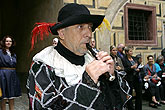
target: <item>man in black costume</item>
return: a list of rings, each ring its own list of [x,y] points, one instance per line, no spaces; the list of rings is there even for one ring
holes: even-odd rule
[[[83,110],[87,109],[94,110],[121,110],[127,100],[127,95],[128,91],[124,91],[121,88],[123,83],[119,83],[119,77],[116,71],[114,71],[114,64],[112,59],[107,52],[98,52],[96,56],[97,60],[90,56],[87,52],[86,44],[89,43],[92,37],[92,33],[102,22],[105,16],[97,15],[91,15],[88,9],[84,5],[74,4],[66,4],[59,12],[58,19],[58,23],[54,24],[38,23],[39,24],[32,32],[32,44],[34,44],[34,39],[36,39],[36,35],[41,34],[46,31],[59,36],[59,41],[56,47],[50,46],[44,49],[33,57],[33,62],[31,68],[29,72],[29,76],[27,82],[27,86],[29,93],[29,98],[30,108],[34,110],[39,110],[43,109],[46,110],[50,109],[57,110]],[[102,75],[107,72],[113,76],[116,76],[115,80],[109,81],[108,75]],[[129,88],[125,86],[126,90]]]

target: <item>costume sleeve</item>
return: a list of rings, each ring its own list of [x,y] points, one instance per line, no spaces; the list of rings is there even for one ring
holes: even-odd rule
[[[77,84],[72,86],[68,86],[63,78],[55,75],[55,71],[50,67],[44,64],[39,62],[35,62],[32,66],[29,72],[29,76],[27,82],[27,86],[29,93],[29,95],[30,105],[33,110],[39,110],[43,109],[46,110],[50,109],[57,110],[64,110],[62,109],[71,110],[85,110],[90,108],[92,110],[91,108],[95,109],[96,110],[101,110],[103,107],[104,109],[103,104],[101,92],[96,86],[94,82],[90,81],[88,83],[89,78],[86,72],[84,72],[82,80]]]

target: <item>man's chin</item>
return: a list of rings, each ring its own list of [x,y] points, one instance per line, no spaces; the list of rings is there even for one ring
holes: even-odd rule
[[[87,49],[83,50],[79,53],[79,56],[81,56],[85,55],[88,51]]]

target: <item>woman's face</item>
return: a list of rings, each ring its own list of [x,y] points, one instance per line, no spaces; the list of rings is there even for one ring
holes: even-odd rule
[[[148,60],[148,64],[153,64],[153,57],[149,57]]]
[[[142,63],[142,58],[139,58],[139,62]]]
[[[131,49],[130,48],[128,52],[126,52],[127,56],[132,56],[133,54],[133,50]]]
[[[115,56],[117,55],[117,48],[115,47],[111,50],[111,54]]]
[[[8,37],[7,36],[5,43],[6,48],[9,49],[12,45],[12,39]]]

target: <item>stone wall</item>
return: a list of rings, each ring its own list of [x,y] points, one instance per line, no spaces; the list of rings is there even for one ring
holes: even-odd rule
[[[106,32],[106,37],[104,36],[102,37],[99,33],[98,29],[94,35],[96,36],[97,48],[105,51],[109,52],[109,45],[116,45],[116,47],[119,43],[123,43],[125,44],[124,20],[123,22],[124,11],[123,4],[127,3],[139,4],[151,6],[155,6],[156,8],[157,27],[157,42],[158,42],[157,46],[134,46],[134,55],[141,53],[143,57],[143,61],[144,65],[147,61],[146,56],[150,54],[154,55],[155,59],[159,54],[160,56],[160,52],[164,47],[165,49],[165,37],[164,33],[165,25],[165,1],[161,0],[122,0],[123,3],[122,3],[117,0],[64,0],[64,3],[77,3],[86,5],[89,9],[92,14],[106,15],[106,18],[110,18],[108,16],[112,13],[114,13],[114,7],[120,5],[120,7],[118,11],[117,11],[115,16],[110,19],[107,19],[110,21],[112,29],[111,30],[108,34]],[[113,4],[113,5],[110,4],[114,3]]]

